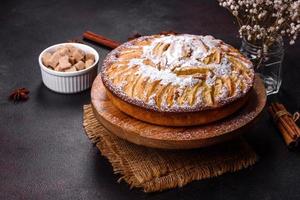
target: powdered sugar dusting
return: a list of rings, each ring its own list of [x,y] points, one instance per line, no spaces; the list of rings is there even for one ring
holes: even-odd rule
[[[180,77],[173,73],[168,70],[159,70],[156,68],[143,64],[143,59],[132,59],[127,66],[132,67],[136,65],[140,66],[139,67],[139,69],[136,73],[136,74],[145,76],[146,77],[150,77],[150,81],[160,80],[160,83],[164,85],[170,84],[174,85],[183,86],[192,86],[198,82],[198,80],[192,78],[191,76],[187,77]]]
[[[144,59],[147,58],[152,60],[154,64],[163,66],[167,69],[173,69],[178,66],[199,66],[203,65],[202,59],[211,53],[211,49],[218,47],[221,43],[221,41],[215,39],[211,36],[200,36],[185,34],[181,35],[172,35],[159,37],[154,39],[150,46],[143,46],[143,56],[140,58]],[[154,53],[154,49],[160,44],[167,44],[170,46],[163,53],[158,55]]]
[[[166,100],[167,95],[163,95],[161,103],[158,108],[155,98],[156,92],[151,95],[146,103],[146,107],[161,111],[188,110],[192,108],[207,106],[203,99],[203,87],[213,88],[218,80],[222,80],[230,78],[231,76],[238,77],[239,80],[234,87],[235,91],[234,96],[229,97],[230,91],[227,84],[223,84],[218,94],[211,94],[215,95],[214,100],[216,104],[221,105],[230,102],[248,92],[253,83],[254,73],[252,63],[235,50],[234,52],[231,46],[211,36],[201,36],[185,34],[179,35],[168,35],[144,36],[134,41],[141,41],[146,40],[151,42],[142,46],[141,54],[132,58],[128,61],[127,67],[138,69],[134,71],[136,77],[146,77],[148,82],[152,82],[159,81],[159,85],[171,86],[177,86],[175,91],[180,98],[186,88],[192,88],[197,85],[201,85],[198,90],[195,96],[195,100],[192,106],[187,100],[179,104],[176,100],[170,108]],[[105,62],[110,63],[115,63],[120,67],[124,65],[118,57],[118,53],[124,49],[129,53],[134,49],[141,49],[141,46],[135,46],[135,43],[131,41],[114,50],[108,57]],[[122,99],[132,99],[132,103],[136,102],[134,99],[143,101],[137,97],[128,97],[123,91],[124,86],[128,84],[127,80],[123,80],[115,85],[111,83],[107,85],[113,90],[117,90],[119,95],[125,97]],[[233,68],[233,64],[227,56],[227,53],[237,59],[249,72],[250,79],[242,75],[240,71]],[[107,65],[104,62],[103,72]],[[103,80],[107,79],[104,72]],[[206,59],[215,59],[209,61]],[[144,102],[139,105],[144,105]],[[107,81],[110,81],[108,77]]]
[[[231,74],[231,66],[227,59],[224,56],[219,64],[210,64],[208,65],[203,63],[203,58],[211,54],[213,48],[217,48],[222,42],[213,38],[212,36],[200,36],[184,34],[179,36],[175,35],[162,36],[153,40],[151,44],[143,47],[143,55],[139,58],[130,60],[129,67],[138,65],[140,70],[136,73],[150,77],[151,80],[161,80],[161,84],[170,84],[184,86],[186,85],[191,86],[198,82],[191,76],[180,77],[173,73],[174,69],[183,69],[187,67],[195,67],[199,68],[203,67],[207,67],[213,70],[214,77],[209,77],[209,81],[206,81],[210,86],[214,84],[214,80],[219,77]],[[167,44],[168,48],[163,53],[158,55],[154,53],[154,49],[160,44]],[[160,66],[161,69],[154,68],[143,63],[145,59],[151,60],[155,65]]]

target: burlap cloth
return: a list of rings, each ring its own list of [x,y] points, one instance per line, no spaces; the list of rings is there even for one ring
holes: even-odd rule
[[[124,180],[132,187],[142,188],[146,192],[155,192],[177,187],[181,187],[192,181],[218,176],[227,172],[234,172],[242,169],[254,164],[257,160],[256,154],[244,139],[238,138],[232,141],[211,147],[192,150],[182,150],[174,151],[149,148],[130,143],[115,136],[106,130],[97,120],[94,116],[91,105],[84,105],[83,125],[87,135],[90,139],[96,145],[103,155],[108,159],[112,166],[115,173],[120,175],[119,181]]]

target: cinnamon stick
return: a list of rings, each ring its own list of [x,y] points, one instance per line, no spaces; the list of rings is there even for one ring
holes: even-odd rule
[[[290,113],[285,109],[284,105],[277,103],[273,103],[269,106],[268,110],[272,117],[273,117],[274,121],[278,128],[286,144],[289,148],[292,148],[298,145],[300,138],[300,130],[298,126],[297,126]]]
[[[105,37],[105,36],[100,35],[92,32],[90,31],[86,31],[85,33],[84,31],[83,38],[91,41],[92,41],[96,43],[112,49],[113,49],[119,46],[120,44],[119,42],[115,41]]]
[[[296,146],[296,142],[290,135],[285,128],[282,123],[278,123],[278,121],[276,124],[285,142],[289,149],[290,148],[294,148]],[[269,112],[274,119],[275,116],[276,110],[275,112],[271,106],[268,109]]]
[[[279,117],[278,118],[279,123],[281,123],[290,135],[291,137],[295,139],[297,136],[297,135],[294,131],[291,125],[289,125],[288,120],[288,115],[286,114]],[[279,105],[278,103],[274,103],[273,105],[275,112],[275,113],[280,111],[284,111],[286,109],[282,109]]]
[[[285,122],[286,122],[287,126],[291,128],[292,129],[292,133],[294,137],[300,137],[300,130],[298,126],[296,124],[292,117],[292,115],[288,114],[290,115],[283,115],[282,117]],[[285,108],[282,104],[277,103],[276,105],[279,110],[283,110],[287,112]]]

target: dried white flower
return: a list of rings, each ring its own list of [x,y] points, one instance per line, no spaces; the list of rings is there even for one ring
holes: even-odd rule
[[[219,0],[219,5],[228,9],[238,20],[240,27],[239,32],[240,38],[246,38],[250,42],[259,42],[268,46],[272,45],[272,41],[273,42],[280,36],[284,36],[290,38],[290,44],[294,44],[300,30],[300,0]],[[262,49],[266,50],[267,48]]]
[[[284,21],[284,18],[280,18],[277,22],[280,26]]]

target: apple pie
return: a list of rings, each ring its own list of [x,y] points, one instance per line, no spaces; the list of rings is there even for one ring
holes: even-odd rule
[[[104,85],[107,91],[108,96],[116,107],[127,114],[140,120],[159,125],[176,126],[187,126],[204,124],[218,120],[227,116],[236,111],[245,104],[254,82],[254,72],[252,63],[236,49],[220,40],[216,39],[211,36],[202,36],[186,34],[171,34],[161,35],[144,36],[125,43],[113,50],[106,58],[101,70],[101,77]]]

